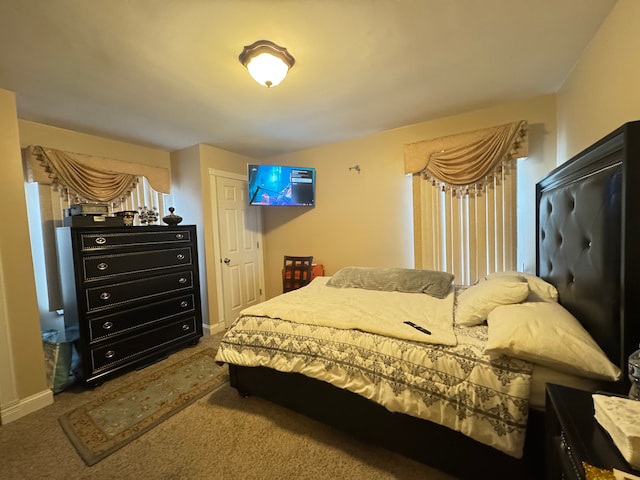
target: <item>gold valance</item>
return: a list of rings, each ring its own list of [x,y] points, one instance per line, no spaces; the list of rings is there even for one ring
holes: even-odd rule
[[[405,173],[419,174],[452,187],[471,187],[494,175],[505,164],[528,155],[528,124],[525,120],[498,126],[409,144],[404,146]]]
[[[164,193],[170,193],[170,172],[167,168],[156,167],[88,155],[68,152],[37,146],[29,146],[22,150],[27,181],[50,185],[84,201],[101,202],[107,202],[123,198],[135,187],[139,177],[146,177],[154,190]]]

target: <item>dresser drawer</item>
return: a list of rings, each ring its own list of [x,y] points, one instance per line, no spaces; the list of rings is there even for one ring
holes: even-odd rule
[[[132,308],[123,312],[107,315],[92,319],[89,324],[89,341],[93,342],[97,340],[104,339],[115,335],[122,334],[141,327],[151,325],[160,321],[195,310],[195,299],[193,294],[189,294],[172,298],[168,300],[164,300],[140,307]]]
[[[90,256],[83,258],[83,275],[85,281],[99,280],[120,275],[149,272],[180,266],[188,266],[192,264],[192,255],[190,246],[181,248],[144,251],[108,255]]]
[[[190,337],[198,337],[196,326],[196,317],[195,316],[155,329],[146,331],[137,335],[132,335],[121,341],[93,348],[90,352],[92,373],[100,372],[99,370],[132,360],[136,357],[161,349],[171,343],[177,343]]]
[[[80,247],[82,251],[109,248],[133,246],[146,246],[158,244],[166,244],[192,241],[190,230],[144,231],[144,227],[131,227],[131,232],[89,232],[80,234]]]
[[[190,289],[194,286],[193,271],[182,271],[174,273],[112,284],[89,288],[85,290],[87,311],[92,312],[132,303]]]

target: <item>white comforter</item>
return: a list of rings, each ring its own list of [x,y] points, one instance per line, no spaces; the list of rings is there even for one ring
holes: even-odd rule
[[[454,288],[445,299],[438,299],[426,294],[366,290],[358,288],[337,288],[325,285],[330,277],[317,277],[308,285],[303,288],[289,292],[243,310],[240,315],[279,318],[298,323],[311,324],[342,329],[360,330],[400,339],[452,346],[457,344],[453,326]],[[410,322],[424,330],[420,330],[404,322]]]
[[[341,289],[326,286],[326,277],[299,290],[291,292],[245,310],[221,341],[216,358],[218,362],[250,367],[261,366],[285,372],[297,372],[332,384],[374,401],[392,411],[404,413],[438,423],[517,458],[522,456],[528,413],[532,365],[527,362],[507,357],[493,359],[483,353],[488,334],[486,325],[471,327],[452,326],[449,317],[455,294],[442,300],[428,299],[426,294],[403,294],[347,288]],[[427,335],[402,324],[407,318],[435,333]],[[355,298],[365,301],[360,312]],[[443,344],[425,343],[425,337],[430,341],[437,340]],[[404,305],[397,305],[396,296]]]
[[[493,360],[483,354],[483,346],[486,341],[487,326],[455,327],[458,343],[454,347],[402,340],[360,331],[310,325],[265,317],[241,316],[226,333],[220,343],[216,358],[219,363],[227,363],[250,367],[266,367],[285,372],[297,372],[358,394],[375,402],[394,412],[400,412],[440,424],[517,458],[522,456],[528,414],[531,368],[528,362],[506,357]]]

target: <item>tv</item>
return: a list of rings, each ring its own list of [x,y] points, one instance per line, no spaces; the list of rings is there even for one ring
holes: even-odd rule
[[[311,207],[315,206],[315,169],[275,165],[266,165],[248,164],[248,192],[250,205],[275,206],[304,206]]]

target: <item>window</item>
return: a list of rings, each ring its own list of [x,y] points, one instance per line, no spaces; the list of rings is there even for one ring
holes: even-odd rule
[[[55,238],[55,227],[62,226],[64,210],[76,202],[67,196],[63,196],[50,185],[44,185],[37,183],[25,183],[32,250],[32,257],[36,282],[36,289],[42,330],[53,328],[58,330],[63,306],[58,277],[58,271]],[[157,207],[160,218],[167,213],[168,206],[171,206],[171,195],[155,191],[144,177],[141,177],[135,187],[126,199],[124,203],[116,206],[110,205],[110,210],[137,210],[141,206]]]
[[[168,169],[56,150],[39,146],[30,146],[23,149],[23,159],[26,174],[25,183],[32,249],[32,255],[41,323],[42,329],[59,328],[60,311],[63,307],[58,278],[55,232],[55,228],[63,225],[64,212],[70,205],[89,201],[108,204],[110,212],[125,210],[137,210],[141,207],[157,208],[160,219],[171,204],[171,195],[160,192],[169,192],[170,174]]]
[[[417,223],[414,228],[419,231],[420,242],[416,242],[416,267],[421,268],[446,271],[454,274],[458,284],[471,284],[484,275],[496,271],[515,270],[517,261],[516,178],[516,164],[508,168],[504,168],[500,174],[472,193],[461,193],[452,188],[447,188],[420,177],[414,180],[414,187],[419,191],[419,199],[414,205]]]
[[[495,271],[515,270],[517,261],[517,211],[516,206],[517,160],[526,156],[528,148],[528,129],[526,120],[489,128],[405,145],[405,173],[413,174],[413,189],[415,264],[417,268],[447,271],[455,275],[457,284],[471,284],[482,276]]]

